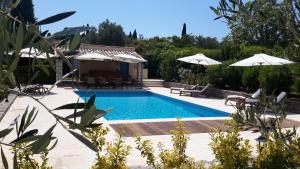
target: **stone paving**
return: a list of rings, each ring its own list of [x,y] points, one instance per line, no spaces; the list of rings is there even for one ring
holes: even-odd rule
[[[10,107],[15,100],[17,96],[17,92],[13,91],[8,95],[7,99],[8,100],[4,99],[1,101],[0,99],[0,123],[2,119],[7,112]]]
[[[95,157],[95,153],[90,150],[84,145],[65,130],[58,124],[54,131],[54,136],[58,137],[58,144],[49,154],[49,162],[56,169],[81,169],[90,168],[94,161]],[[39,113],[35,121],[31,127],[39,129],[39,133],[43,133],[51,126],[55,123],[55,119],[40,105],[30,98],[24,96],[20,96],[15,101],[10,108],[8,112],[4,117],[0,124],[0,129],[7,128],[18,115],[23,113],[26,108],[29,104],[31,109],[34,106],[39,109]],[[197,160],[213,161],[214,157],[209,146],[210,140],[210,133],[190,134],[190,139],[188,143],[187,154]],[[224,100],[220,99],[206,98],[194,98],[186,96],[180,96],[177,94],[170,94],[168,88],[150,88],[151,91],[157,93],[202,105],[229,112],[234,112],[234,107],[224,105]],[[40,99],[42,103],[43,103],[51,109],[53,109],[61,105],[77,101],[78,97],[74,92],[72,88],[54,88],[50,94]],[[127,160],[129,166],[136,168],[144,168],[146,165],[146,161],[141,157],[139,151],[135,150],[136,145],[133,137],[125,137],[125,142],[133,148]],[[172,145],[170,135],[159,135],[157,136],[144,136],[143,139],[151,139],[156,146],[160,141],[169,149]],[[251,144],[254,145],[257,143],[253,140],[258,137],[259,133],[252,133],[249,131],[241,132],[241,137],[249,139]],[[103,118],[98,121],[103,122],[104,126],[110,127],[110,131],[107,136],[107,140],[113,140],[117,133],[109,126],[109,122]],[[73,110],[65,110],[59,111],[56,113],[65,116],[71,114]],[[12,141],[14,138],[15,134],[11,132],[3,141],[5,142]],[[289,115],[288,118],[300,121],[300,115]],[[3,151],[10,152],[6,147]],[[154,150],[157,152],[157,148]]]

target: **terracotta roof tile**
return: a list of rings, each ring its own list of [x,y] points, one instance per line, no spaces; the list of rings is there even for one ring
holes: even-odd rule
[[[110,56],[120,54],[129,54],[143,59],[143,57],[136,52],[135,53],[135,48],[129,47],[110,46],[95,45],[85,44],[81,44],[81,45],[79,49],[79,53],[75,55],[81,55],[85,53],[92,52],[96,52],[103,55],[108,56]]]

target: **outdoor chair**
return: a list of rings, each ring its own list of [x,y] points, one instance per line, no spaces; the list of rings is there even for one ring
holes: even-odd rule
[[[282,92],[275,98],[271,99],[271,101],[275,104],[273,105],[278,105],[283,101],[287,94],[286,92]],[[250,98],[246,98],[244,102],[242,103],[245,105],[247,104],[251,106],[254,106],[259,104],[259,100],[257,99]]]
[[[189,88],[182,88],[174,87],[170,87],[170,93],[173,93],[173,91],[187,90],[196,90],[199,86],[199,84],[195,84],[197,85],[194,85]]]
[[[281,92],[274,100],[275,104],[279,104],[283,101],[287,94],[286,92]]]
[[[182,90],[178,91],[181,92],[179,94],[180,96],[190,94],[188,95],[193,96],[195,94],[207,96],[206,91],[210,85],[211,84],[208,84],[200,90]]]
[[[97,80],[97,84],[101,87],[107,87],[109,83],[106,78],[102,77],[98,77]]]
[[[227,105],[227,102],[230,101],[241,102],[245,102],[246,100],[246,99],[250,102],[255,102],[260,95],[262,90],[260,89],[259,88],[256,92],[251,95],[247,94],[241,95],[228,95],[225,100],[225,105]]]
[[[96,85],[96,81],[94,77],[87,77],[87,81],[86,82],[88,86],[95,86]]]
[[[126,81],[126,78],[124,81],[123,79],[123,83],[122,81],[123,85],[127,87],[128,89],[128,87],[133,85],[133,81],[131,77],[128,77]]]
[[[35,85],[31,85],[25,86],[22,90],[22,92],[29,94],[40,94],[48,92],[48,88],[45,87],[41,84],[33,84]]]
[[[121,78],[115,78],[114,85],[115,88],[120,87],[122,87],[123,82]]]

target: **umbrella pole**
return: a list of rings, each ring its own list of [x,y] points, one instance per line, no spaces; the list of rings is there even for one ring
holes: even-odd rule
[[[262,105],[265,105],[266,103],[266,92],[263,82],[263,68],[262,63],[260,63],[259,70],[259,87],[261,90],[261,94],[259,98],[260,98]]]

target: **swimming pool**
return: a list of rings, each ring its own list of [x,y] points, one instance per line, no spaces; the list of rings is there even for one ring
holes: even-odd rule
[[[151,92],[147,91],[92,91],[75,91],[83,100],[87,100],[91,95],[96,94],[96,99],[95,104],[98,109],[107,109],[111,108],[113,111],[105,115],[105,118],[110,121],[113,120],[126,120],[149,119],[178,118],[208,117],[227,117],[230,115],[228,113],[210,108],[183,101]]]

